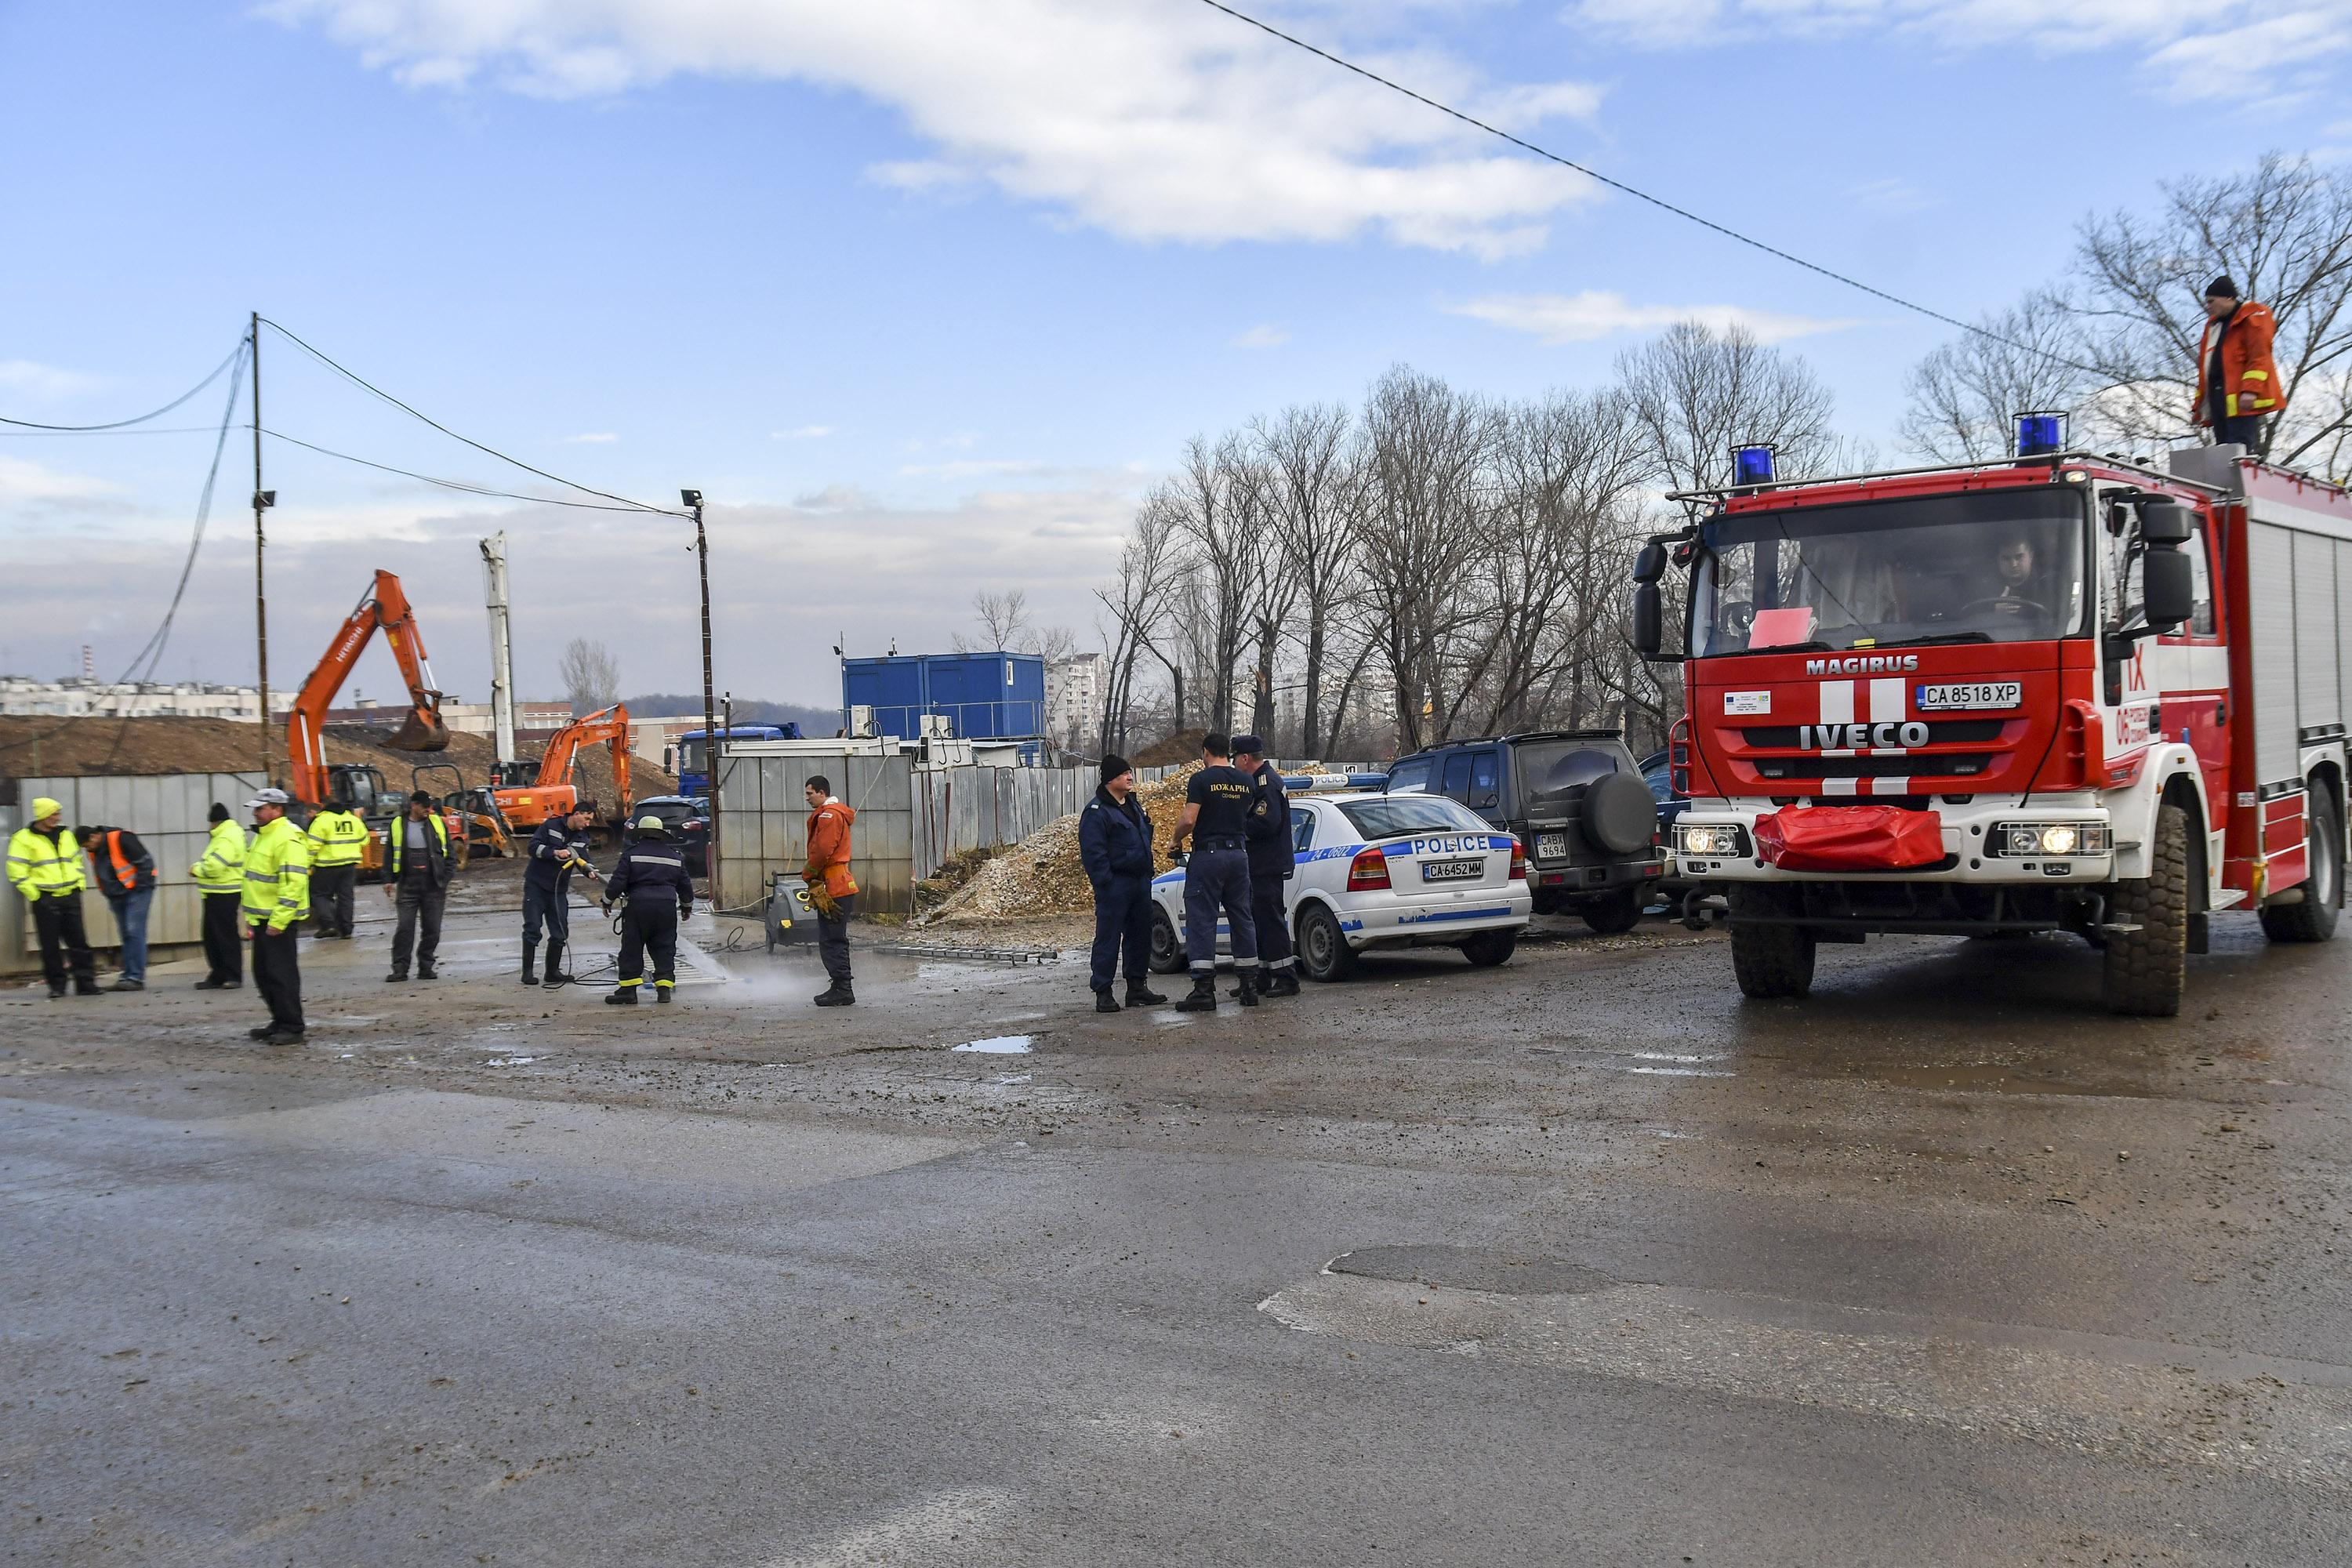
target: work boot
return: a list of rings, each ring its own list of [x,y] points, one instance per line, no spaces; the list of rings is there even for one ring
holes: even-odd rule
[[[826,991],[814,998],[814,1005],[825,1007],[855,1005],[855,997],[851,986],[847,984],[836,981],[832,984]]]
[[[1254,971],[1242,971],[1236,976],[1237,989],[1234,994],[1239,1005],[1244,1007],[1259,1006],[1258,976]]]
[[[1122,1010],[1119,1004],[1113,996],[1110,990],[1107,987],[1095,993],[1095,1010],[1098,1013],[1118,1013]]]
[[[87,982],[77,982],[75,987],[75,994],[83,997],[95,996],[102,994],[102,990],[94,980]]]
[[[248,1030],[248,1037],[257,1041],[266,1039],[275,1029],[275,1025],[266,1024]]]
[[[606,1005],[635,1005],[638,1002],[638,986],[631,986],[616,989],[604,998]]]
[[[1300,994],[1300,987],[1295,968],[1285,967],[1272,970],[1261,980],[1260,994],[1265,997],[1291,997]]]
[[[541,984],[536,964],[537,943],[527,942],[523,944],[520,976],[520,983],[525,985],[537,985]]]
[[[279,1047],[302,1044],[307,1039],[305,1031],[276,1029],[272,1028],[262,1037],[261,1043],[268,1046]]]
[[[1214,1012],[1217,1003],[1213,975],[1195,975],[1191,992],[1175,1005],[1175,1010],[1181,1012]]]
[[[420,963],[416,973],[419,980],[431,980],[437,977],[437,971],[435,965],[431,963]]]
[[[667,1005],[673,1001],[673,987],[667,984],[656,982],[654,988],[656,1004]]]
[[[118,992],[132,992],[144,991],[143,982],[125,977],[118,979],[109,989]]]
[[[407,983],[409,976],[405,971],[396,970],[385,974],[385,984]]]
[[[211,978],[194,984],[194,988],[205,991],[219,990],[230,988],[231,983]]]
[[[562,968],[562,959],[567,944],[562,941],[551,939],[547,945],[544,975],[544,984],[550,987],[571,984],[573,978]]]
[[[1130,1008],[1145,1006],[1163,1005],[1170,1000],[1167,996],[1150,990],[1146,981],[1139,979],[1130,979],[1126,984],[1125,1005]]]
[[[48,998],[52,1000],[64,999],[68,994],[68,990],[63,984],[51,986],[48,991]]]

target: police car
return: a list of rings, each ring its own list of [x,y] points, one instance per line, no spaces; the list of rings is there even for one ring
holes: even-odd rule
[[[1338,981],[1351,973],[1359,952],[1384,947],[1454,946],[1478,967],[1506,963],[1532,916],[1527,858],[1514,837],[1496,833],[1469,808],[1444,795],[1391,795],[1346,775],[1303,775],[1285,780],[1291,808],[1296,872],[1284,887],[1299,971],[1318,981]],[[1188,967],[1183,943],[1183,870],[1180,868],[1154,879],[1150,966],[1160,973],[1176,973]],[[1231,955],[1227,927],[1219,922],[1219,956]]]

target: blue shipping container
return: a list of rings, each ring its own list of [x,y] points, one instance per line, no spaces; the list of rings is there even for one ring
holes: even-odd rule
[[[922,714],[945,715],[955,737],[982,740],[1034,737],[1045,734],[1044,660],[1041,656],[997,652],[843,659],[844,726],[847,726],[851,707],[871,706],[877,735],[913,738],[920,734]]]

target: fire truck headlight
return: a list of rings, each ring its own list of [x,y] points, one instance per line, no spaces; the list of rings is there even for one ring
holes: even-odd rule
[[[1738,856],[1745,853],[1743,830],[1735,825],[1676,825],[1677,851],[1684,856],[1705,858]]]
[[[2107,829],[2104,825],[2083,823],[2009,823],[1995,829],[1994,838],[1997,853],[2009,857],[2095,855],[2107,851]]]

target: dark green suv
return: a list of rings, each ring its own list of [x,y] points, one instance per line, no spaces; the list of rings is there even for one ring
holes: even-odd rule
[[[1389,793],[1440,793],[1461,802],[1497,828],[1517,836],[1531,860],[1529,884],[1537,914],[1576,913],[1597,932],[1631,930],[1654,896],[1664,870],[1654,799],[1619,731],[1595,730],[1522,733],[1444,742],[1398,760],[1388,775]]]

